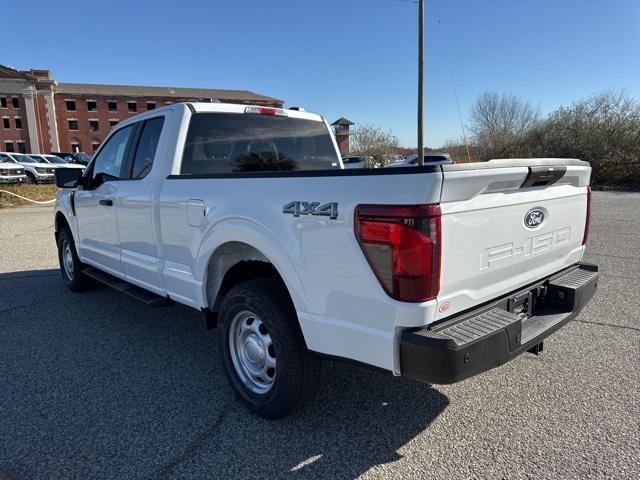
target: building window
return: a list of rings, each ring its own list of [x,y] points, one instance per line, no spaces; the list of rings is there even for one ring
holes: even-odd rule
[[[76,111],[76,102],[73,100],[65,100],[65,104],[67,112],[68,111]]]
[[[26,153],[26,145],[24,141],[18,141],[17,144],[18,152],[23,154]]]
[[[76,142],[72,142],[71,145],[71,150],[73,153],[77,153],[81,151],[80,148],[80,144]]]
[[[93,120],[89,120],[89,129],[91,132],[95,132],[99,131],[99,124],[98,120],[92,119]]]
[[[117,102],[115,101],[108,101],[107,104],[109,113],[110,112],[116,112],[117,110]]]
[[[14,152],[14,145],[12,141],[6,141],[4,142],[5,146],[5,151],[8,152]]]
[[[78,121],[76,120],[68,120],[68,127],[70,131],[77,131],[78,129]]]
[[[93,141],[95,142],[92,142],[92,153],[96,153],[101,143]]]
[[[21,117],[14,117],[15,124],[15,128],[19,130],[20,129],[22,129]]]
[[[3,108],[7,108],[7,98],[5,97],[0,97],[0,107]]]
[[[12,104],[13,108],[19,108],[19,101],[18,97],[12,97]]]
[[[10,129],[9,117],[3,117],[3,128],[6,129]]]
[[[156,108],[156,102],[146,102],[147,111],[148,110],[152,110]]]
[[[115,119],[111,119],[110,118],[109,123],[110,128],[116,126],[119,122],[119,120]]]
[[[94,100],[87,100],[87,110],[90,111],[96,111],[97,109],[97,102]]]
[[[128,111],[131,112],[137,112],[137,103],[135,102],[127,102]]]

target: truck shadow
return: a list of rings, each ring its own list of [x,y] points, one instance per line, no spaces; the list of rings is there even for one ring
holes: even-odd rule
[[[152,309],[105,287],[80,295],[64,289],[56,269],[0,274],[0,403],[4,411],[0,418],[0,472],[18,472],[26,478],[50,478],[53,472],[63,472],[65,477],[132,478],[266,478],[309,477],[352,478],[402,457],[402,448],[428,427],[448,405],[448,398],[436,389],[352,365],[326,362],[319,394],[301,413],[280,421],[268,421],[249,413],[237,402],[227,382],[219,358],[218,333],[199,331],[199,313],[181,306]]]

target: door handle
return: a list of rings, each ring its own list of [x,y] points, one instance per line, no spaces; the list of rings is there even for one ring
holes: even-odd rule
[[[113,200],[111,199],[101,199],[100,201],[99,199],[99,204],[103,206],[113,206]]]

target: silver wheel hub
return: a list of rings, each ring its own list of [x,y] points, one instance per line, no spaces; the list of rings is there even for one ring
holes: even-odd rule
[[[229,330],[229,345],[232,362],[237,375],[244,385],[254,393],[263,394],[269,391],[274,383],[276,372],[276,359],[272,339],[265,324],[253,313],[249,311],[242,311],[233,318]]]
[[[63,250],[62,254],[63,260],[63,265],[65,273],[70,280],[73,280],[73,273],[74,263],[73,256],[70,243],[68,241],[64,241],[63,246]]]

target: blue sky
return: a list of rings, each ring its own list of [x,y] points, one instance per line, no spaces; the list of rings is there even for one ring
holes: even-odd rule
[[[416,99],[417,5],[406,0],[182,0],[177,2],[99,1],[11,1],[4,4],[2,28],[4,40],[0,62],[20,69],[47,68],[62,82],[111,83],[247,89],[284,99],[288,106],[300,105],[333,121],[342,115],[357,123],[370,122],[390,130],[407,146],[415,146]],[[425,129],[426,145],[435,146],[461,135],[449,67],[453,74],[464,119],[478,94],[486,90],[514,93],[540,106],[543,113],[603,89],[622,88],[640,98],[640,0],[426,0],[426,76]]]

